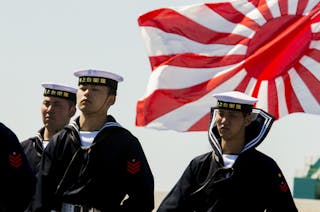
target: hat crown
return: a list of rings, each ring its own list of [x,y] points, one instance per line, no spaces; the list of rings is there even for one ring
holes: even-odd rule
[[[213,98],[214,97],[219,101],[231,103],[243,104],[250,105],[254,105],[258,100],[258,99],[241,92],[237,91],[230,91],[232,92],[227,92],[215,94],[213,94]]]
[[[117,74],[110,72],[101,70],[89,69],[85,69],[87,70],[82,70],[76,71],[74,72],[74,76],[79,77],[98,77],[103,78],[110,79],[114,80],[118,82],[122,82],[124,80],[123,77]]]
[[[62,91],[69,92],[75,94],[77,93],[77,89],[63,84],[57,83],[48,82],[44,83],[41,83],[41,86],[46,89],[49,89]]]
[[[70,100],[75,104],[76,102],[76,97],[77,89],[72,87],[56,83],[41,83],[42,87],[44,87],[44,91],[43,95],[45,96],[56,97],[65,99]]]

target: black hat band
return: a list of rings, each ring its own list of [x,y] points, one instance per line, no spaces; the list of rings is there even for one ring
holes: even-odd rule
[[[76,94],[70,92],[64,91],[53,89],[45,88],[44,93],[43,95],[46,96],[50,96],[62,98],[69,100],[70,100],[75,103],[76,101]]]
[[[96,85],[100,85],[107,86],[115,90],[117,90],[117,86],[118,82],[114,80],[107,78],[100,77],[96,77],[82,76],[84,77],[79,77],[79,80],[78,85],[83,85],[87,84]]]
[[[252,112],[252,110],[253,106],[251,105],[245,104],[235,103],[219,101],[217,103],[217,108],[224,109],[240,111],[247,112]]]

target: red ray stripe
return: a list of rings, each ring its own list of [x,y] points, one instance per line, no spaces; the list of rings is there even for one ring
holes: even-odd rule
[[[235,90],[237,91],[244,92],[246,89],[250,81],[251,77],[247,74],[245,77],[236,88]]]
[[[176,55],[162,55],[160,56],[149,56],[149,60],[151,65],[151,69],[152,71],[156,69],[157,68],[162,65]]]
[[[304,11],[309,1],[310,0],[300,0],[298,3],[297,12],[295,13],[301,15]]]
[[[258,30],[260,27],[255,21],[249,18],[241,13],[235,8],[234,8],[232,4],[226,2],[226,3],[207,4],[205,5],[214,11],[219,14],[226,19],[233,23],[240,24],[244,25],[254,30]]]
[[[311,92],[315,99],[317,99],[318,103],[320,103],[320,83],[318,79],[307,69],[302,65],[301,64],[297,64],[295,68],[297,71],[297,72],[301,78],[305,83],[309,90]]]
[[[146,26],[158,28],[168,33],[172,33],[180,35],[203,44],[213,44],[211,43],[220,44],[229,44],[229,45],[242,43],[247,42],[247,38],[239,35],[214,31],[207,28],[203,26],[180,14],[174,10],[167,8],[162,9],[154,10],[139,17],[138,21],[140,26]]]
[[[285,96],[288,109],[288,113],[301,112],[303,112],[304,111],[294,91],[292,87],[291,81],[288,74],[287,74],[283,77],[285,88]]]
[[[315,13],[319,12],[320,8],[320,3],[318,3],[318,5],[307,15],[310,16],[311,14],[312,18],[311,21],[312,25],[314,23],[316,23],[320,21],[320,14],[315,14],[317,15],[313,16]]]
[[[310,50],[306,52],[306,55],[310,57],[319,62],[320,62],[320,50],[314,49],[310,49]]]
[[[278,2],[280,10],[281,16],[289,14],[288,13],[288,0],[279,0]]]
[[[173,110],[186,104],[197,100],[221,84],[234,75],[240,70],[238,68],[231,71],[214,78],[213,78],[208,81],[191,87],[180,89],[160,89],[155,91],[149,96],[142,100],[138,101],[136,109],[137,110],[136,123],[137,126],[143,126],[163,115]],[[152,108],[152,110],[149,109]]]
[[[317,23],[320,22],[320,14],[316,15],[318,16],[313,17],[312,22],[311,20],[311,24]],[[312,33],[312,39],[315,40],[320,40],[320,32],[315,32],[317,33]],[[319,4],[318,9],[320,6]]]
[[[257,97],[258,95],[259,90],[260,88],[261,82],[262,81],[257,79],[257,81],[253,90],[252,95],[253,97]]]
[[[312,35],[312,39],[315,40],[320,40],[320,32],[316,33],[313,33]]]
[[[204,131],[208,130],[209,123],[210,117],[210,112],[209,112],[204,116],[200,119],[200,120],[190,127],[187,131]]]
[[[245,55],[229,55],[218,57],[219,56],[214,56],[212,57],[194,54],[180,54],[182,55],[160,56],[149,57],[150,62],[153,70],[160,66],[161,65],[168,65],[180,67],[197,68],[210,68],[227,66],[241,62],[245,57]]]
[[[276,87],[275,80],[269,80],[268,83],[268,97],[267,95],[268,101],[268,112],[274,116],[274,117],[279,118],[279,107],[277,91]]]
[[[273,19],[273,17],[271,11],[270,11],[268,6],[266,2],[266,0],[250,0],[252,1],[248,1],[250,2],[257,7],[257,8],[267,21]]]
[[[245,77],[234,90],[236,91],[245,92],[248,86],[250,81],[253,78],[247,74]],[[258,81],[258,83],[256,83],[254,90],[252,94],[252,96],[257,97],[259,89],[261,82]]]
[[[139,101],[137,107],[137,111],[138,117],[144,117],[141,121],[140,118],[137,122],[138,126],[142,126],[163,115],[177,108],[182,106],[187,103],[189,103],[198,99],[202,96],[211,90],[206,89],[207,83],[208,82],[204,82],[204,83],[191,87],[183,89],[177,89],[173,90],[165,89],[160,89],[155,91],[148,97],[143,100]],[[152,110],[149,109],[152,108]]]
[[[252,96],[258,98],[258,95],[262,81],[257,79],[255,86],[253,89],[252,94]],[[267,107],[267,112],[269,112],[269,110]],[[279,117],[274,117],[277,118]]]

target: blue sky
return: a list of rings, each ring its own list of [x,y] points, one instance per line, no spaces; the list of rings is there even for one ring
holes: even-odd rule
[[[119,122],[139,138],[148,159],[155,178],[156,190],[168,191],[174,185],[191,159],[197,155],[210,151],[210,147],[206,132],[181,133],[170,131],[161,131],[143,128],[135,126],[135,109],[136,103],[144,94],[150,72],[150,67],[145,47],[137,22],[138,16],[153,9],[170,6],[187,5],[206,1],[174,1],[170,0],[152,1],[143,0],[139,1],[116,1],[111,4],[104,0],[84,1],[86,0],[54,1],[28,0],[30,1],[1,1],[0,6],[0,27],[1,34],[0,47],[0,71],[3,77],[1,85],[1,121],[10,127],[18,136],[22,140],[34,135],[41,126],[40,108],[43,89],[40,84],[49,81],[64,83],[69,85],[76,86],[78,80],[73,75],[74,70],[93,68],[112,71],[122,75],[125,80],[119,86],[117,102],[110,110],[110,114],[114,115]],[[258,149],[273,157],[282,168],[291,188],[294,175],[299,169],[303,169],[307,157],[320,157],[319,126],[320,116],[304,114],[294,114],[283,118],[275,123],[264,143]]]

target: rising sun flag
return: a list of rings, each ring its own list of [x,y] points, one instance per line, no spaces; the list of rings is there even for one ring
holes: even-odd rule
[[[151,11],[140,16],[138,21],[146,47],[151,66],[151,74],[149,79],[145,96],[137,102],[136,125],[159,129],[167,129],[184,132],[189,131],[207,131],[210,113],[210,108],[213,104],[213,93],[236,90],[244,92],[260,99],[256,106],[267,111],[278,119],[288,114],[299,112],[314,114],[320,114],[320,1],[304,0],[254,0],[250,1],[236,0],[235,1],[199,4],[181,7],[163,8]]]

